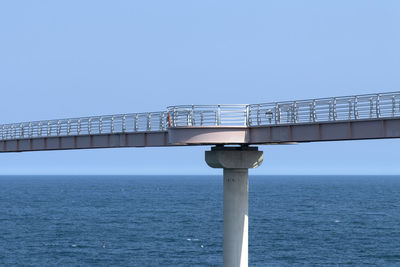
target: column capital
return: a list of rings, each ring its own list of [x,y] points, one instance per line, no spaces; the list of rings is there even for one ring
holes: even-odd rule
[[[215,146],[217,147],[212,147],[211,151],[205,151],[205,158],[206,162],[210,167],[214,168],[237,169],[241,169],[256,168],[262,164],[263,158],[263,151],[258,151],[258,147],[251,147],[245,146],[237,147],[233,147]]]

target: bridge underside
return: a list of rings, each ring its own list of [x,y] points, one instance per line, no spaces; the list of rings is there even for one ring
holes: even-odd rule
[[[260,145],[308,142],[329,141],[373,139],[392,138],[400,138],[400,118],[383,119],[310,123],[287,125],[282,125],[251,127],[232,126],[198,127],[182,127],[170,128],[168,131],[103,134],[68,136],[29,138],[13,140],[4,140],[0,141],[0,152],[12,152],[54,150],[82,149],[103,148],[134,147],[152,147],[198,145],[231,144],[249,144]]]

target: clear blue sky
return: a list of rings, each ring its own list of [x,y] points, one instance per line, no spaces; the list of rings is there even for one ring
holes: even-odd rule
[[[163,110],[167,105],[182,104],[233,103],[252,103],[400,90],[400,1],[205,1],[174,0],[164,1],[0,1],[0,123],[92,115]],[[136,148],[0,154],[0,173],[39,174],[43,173],[176,174],[192,174],[221,173],[207,167],[204,161],[204,151],[209,147],[181,147],[177,148]],[[261,146],[265,157],[263,166],[250,173],[257,174],[400,174],[399,154],[400,140],[376,140],[370,141],[336,142],[278,146]]]

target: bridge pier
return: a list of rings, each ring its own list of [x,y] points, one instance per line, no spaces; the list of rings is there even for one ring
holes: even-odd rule
[[[248,267],[248,169],[257,167],[263,162],[263,152],[256,147],[240,146],[242,147],[231,147],[217,146],[212,148],[211,151],[206,151],[205,155],[205,159],[208,165],[213,168],[223,168],[223,261],[223,267]]]

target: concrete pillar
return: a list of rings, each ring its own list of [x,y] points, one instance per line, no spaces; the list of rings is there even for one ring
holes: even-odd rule
[[[216,168],[223,168],[224,179],[223,184],[223,267],[248,267],[248,169],[257,167],[262,163],[263,157],[263,151],[258,151],[258,147],[229,147],[217,146],[206,152],[205,156],[207,164],[211,167]]]

